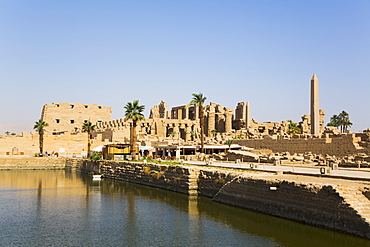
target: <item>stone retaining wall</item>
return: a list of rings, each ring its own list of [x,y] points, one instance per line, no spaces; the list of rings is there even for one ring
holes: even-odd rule
[[[192,169],[187,167],[168,165],[161,165],[146,163],[125,162],[125,161],[117,162],[119,161],[98,161],[96,162],[85,160],[80,169],[83,172],[93,174],[102,174],[104,177],[121,180],[147,185],[187,194],[197,194],[197,186],[192,187],[192,183],[196,183],[200,169],[196,168]]]
[[[361,211],[362,208],[370,208],[370,201],[365,197],[361,191],[357,190],[347,198],[342,187],[310,183],[299,183],[275,179],[261,179],[239,175],[225,174],[218,172],[201,171],[199,186],[200,195],[204,195],[210,197],[215,201],[267,214],[292,220],[311,225],[370,239],[370,216],[367,211]],[[362,203],[355,203],[360,200]],[[220,186],[224,180],[223,186]]]
[[[67,159],[62,157],[42,157],[20,156],[0,156],[0,170],[19,169],[30,169],[34,170],[43,169],[65,169],[65,165]]]
[[[315,226],[337,231],[365,238],[370,239],[370,215],[367,210],[370,206],[369,199],[365,197],[362,191],[358,188],[350,188],[319,184],[307,183],[300,183],[278,179],[264,179],[256,177],[251,173],[216,169],[205,167],[164,165],[140,163],[120,162],[93,162],[85,160],[81,165],[81,170],[90,173],[100,173],[105,177],[133,182],[193,195],[197,194],[209,197],[215,201],[267,214],[292,220]]]

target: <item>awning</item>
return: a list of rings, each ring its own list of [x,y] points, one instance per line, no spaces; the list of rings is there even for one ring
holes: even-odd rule
[[[99,146],[94,148],[93,147],[92,151],[97,152],[102,152],[102,150],[104,146]]]
[[[139,146],[139,150],[142,151],[154,149],[153,147],[147,146]]]

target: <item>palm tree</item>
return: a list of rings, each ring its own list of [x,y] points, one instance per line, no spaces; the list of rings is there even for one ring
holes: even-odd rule
[[[349,114],[343,110],[338,116],[339,116],[340,120],[340,124],[342,132],[346,132],[348,128],[350,128],[352,126],[352,122],[351,124],[349,117]]]
[[[298,134],[302,133],[301,132],[301,128],[298,125],[298,124],[290,120],[287,120],[290,122],[288,128],[287,133],[291,135]]]
[[[195,107],[199,107],[200,128],[201,146],[201,152],[204,153],[204,104],[207,98],[202,95],[204,94],[200,93],[198,94],[192,94],[193,98],[192,99],[186,107],[188,107],[192,105]]]
[[[339,127],[341,132],[343,133],[344,132],[353,125],[352,124],[350,121],[348,112],[343,111],[337,115],[333,115],[330,119],[330,122],[326,125],[329,126]]]
[[[87,150],[87,158],[91,157],[90,156],[91,144],[91,132],[95,130],[96,125],[93,125],[90,121],[89,119],[88,121],[83,124],[82,127],[83,132],[87,132],[88,139]]]
[[[338,115],[334,115],[330,118],[330,122],[326,125],[329,126],[339,127],[340,125],[340,120]]]
[[[134,160],[137,153],[136,148],[136,144],[137,140],[136,131],[137,122],[141,120],[145,120],[145,118],[142,112],[145,108],[145,106],[143,105],[139,105],[139,101],[134,99],[133,103],[129,102],[124,106],[125,110],[125,119],[131,119],[132,121],[130,132],[130,142],[131,150],[132,160]]]
[[[43,153],[43,145],[44,137],[43,139],[44,132],[44,128],[48,126],[48,124],[41,119],[39,119],[35,124],[33,128],[33,129],[37,130],[36,131],[39,135],[39,149],[41,156]]]

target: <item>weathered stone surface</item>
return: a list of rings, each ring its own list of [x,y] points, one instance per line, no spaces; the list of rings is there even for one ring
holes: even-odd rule
[[[111,107],[106,107],[101,105],[95,104],[68,103],[67,103],[54,103],[50,104],[47,104],[43,106],[42,114],[41,119],[49,125],[45,129],[47,133],[72,132],[76,129],[81,129],[84,122],[90,121],[95,124],[111,120]]]
[[[354,134],[346,134],[348,135],[330,136],[323,138],[311,138],[289,139],[280,139],[276,140],[271,138],[258,139],[240,140],[233,140],[233,143],[249,147],[256,149],[266,149],[271,150],[274,152],[307,153],[310,152],[316,154],[326,154],[338,156],[344,156],[354,154],[361,152],[370,152],[370,148],[363,148],[359,149],[355,144],[359,141],[357,136]]]
[[[56,157],[29,157],[17,156],[2,156],[4,157],[0,157],[0,170],[19,169],[65,169],[66,160],[68,160],[66,158]],[[70,164],[73,165],[72,161]]]
[[[370,204],[369,200],[364,194],[368,193],[369,188],[352,188],[348,186],[329,185],[317,183],[298,182],[281,179],[255,177],[242,172],[187,166],[179,166],[123,162],[98,162],[84,161],[82,167],[87,170],[100,171],[104,177],[129,181],[192,195],[201,195],[209,197],[216,201],[300,222],[365,238],[370,239]]]

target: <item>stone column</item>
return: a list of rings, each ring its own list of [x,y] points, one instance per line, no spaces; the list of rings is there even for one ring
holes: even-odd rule
[[[310,113],[311,123],[311,134],[314,135],[318,135],[320,134],[319,125],[319,119],[320,121],[319,112],[319,100],[318,83],[318,79],[315,73],[312,77],[311,82],[311,109]]]
[[[176,111],[175,109],[171,109],[171,119],[175,119]]]
[[[208,136],[210,136],[211,133],[210,132],[211,130],[216,129],[215,124],[215,112],[209,112],[208,115],[208,126],[207,133],[204,133]]]
[[[231,131],[232,127],[232,113],[227,112],[225,115],[225,132],[227,133]]]
[[[189,107],[186,107],[184,108],[185,112],[185,118],[183,119],[187,119],[185,120],[189,119]]]
[[[177,119],[182,120],[183,118],[183,110],[182,109],[178,109],[177,112]]]
[[[190,141],[191,139],[191,127],[187,124],[186,123],[185,130],[185,141]]]
[[[199,106],[196,105],[194,106],[195,110],[195,119],[194,120],[200,119],[199,118]]]
[[[241,103],[242,105],[241,116],[239,116],[239,118],[244,119],[246,119],[246,104]]]
[[[173,132],[175,132],[175,134],[174,138],[178,138],[180,133],[179,125],[175,123],[174,125],[173,123]]]

